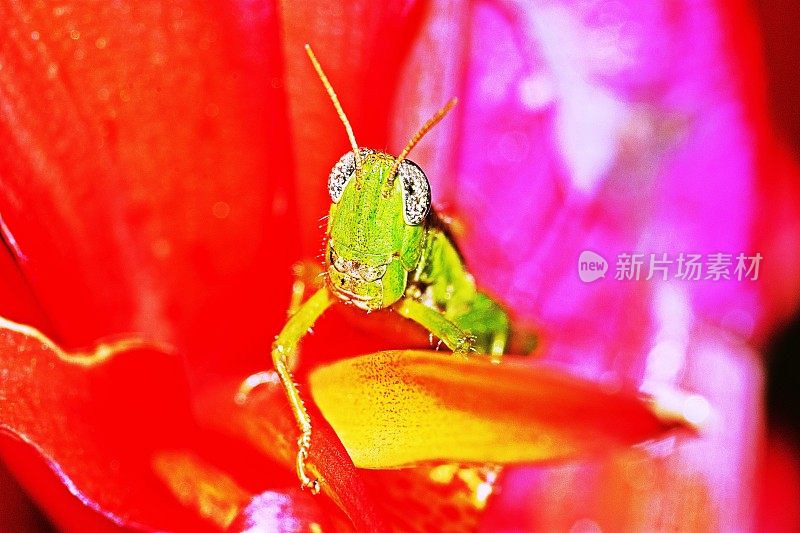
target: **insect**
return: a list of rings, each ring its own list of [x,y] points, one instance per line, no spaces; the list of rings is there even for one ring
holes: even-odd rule
[[[370,149],[358,147],[352,129],[335,92],[310,47],[306,45],[305,49],[345,128],[352,149],[335,164],[328,178],[328,188],[332,202],[329,213],[325,254],[325,284],[296,309],[276,338],[272,348],[274,366],[284,388],[300,431],[296,461],[297,474],[302,486],[315,494],[320,491],[320,483],[310,472],[312,466],[307,464],[312,432],[311,422],[291,373],[297,362],[297,345],[319,317],[335,302],[343,302],[368,312],[389,309],[419,324],[457,354],[466,354],[472,351],[497,355],[503,354],[509,333],[509,319],[500,305],[479,291],[445,225],[432,209],[429,181],[420,167],[405,157],[430,129],[446,115],[456,102],[453,98],[414,134],[397,157]]]

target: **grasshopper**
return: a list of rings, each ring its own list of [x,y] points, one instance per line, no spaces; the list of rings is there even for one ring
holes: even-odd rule
[[[351,126],[328,79],[310,47],[306,45],[305,49],[345,128],[352,149],[334,165],[327,180],[331,202],[326,233],[324,285],[293,312],[273,344],[272,354],[275,370],[284,388],[299,429],[296,469],[302,487],[316,494],[320,489],[319,481],[311,475],[307,463],[312,431],[311,421],[291,372],[297,363],[298,344],[320,316],[335,302],[350,304],[366,312],[389,309],[421,325],[455,353],[464,355],[472,351],[500,356],[504,351],[509,333],[509,318],[501,306],[478,289],[443,221],[431,208],[429,180],[419,166],[406,158],[413,147],[457,102],[453,98],[415,133],[397,157],[357,145]]]

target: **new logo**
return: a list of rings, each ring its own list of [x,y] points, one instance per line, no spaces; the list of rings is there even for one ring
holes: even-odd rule
[[[600,255],[594,252],[586,250],[581,253],[578,260],[578,275],[582,282],[589,283],[593,282],[601,278],[605,278],[605,275],[608,269],[608,262]]]

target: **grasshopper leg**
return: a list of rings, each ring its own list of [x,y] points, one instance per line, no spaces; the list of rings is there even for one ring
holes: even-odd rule
[[[297,475],[303,487],[309,489],[315,494],[320,491],[319,481],[309,476],[306,463],[311,443],[311,421],[297,386],[292,376],[290,368],[296,358],[297,347],[300,341],[321,314],[334,302],[327,288],[323,286],[295,311],[277,337],[272,348],[272,356],[275,370],[283,385],[291,408],[300,432],[296,462]]]
[[[287,318],[291,317],[301,308],[309,289],[319,289],[323,284],[321,280],[323,271],[318,264],[308,261],[302,261],[293,265],[294,280],[292,286],[290,302],[287,312]],[[235,401],[240,404],[245,403],[248,397],[254,389],[264,385],[276,385],[281,383],[276,370],[266,370],[252,374],[243,380],[235,396]],[[289,371],[293,371],[297,363],[297,357],[286,360],[286,365]]]
[[[509,321],[506,313],[498,304],[484,294],[479,292],[471,300],[468,312],[453,316],[446,310],[444,314],[456,323],[460,328],[473,334],[477,338],[476,347],[479,352],[489,354],[493,360],[498,360],[505,351],[509,334]]]
[[[440,338],[455,354],[465,355],[474,350],[475,338],[437,310],[423,304],[410,297],[405,297],[393,307],[401,315],[418,323],[434,335]]]

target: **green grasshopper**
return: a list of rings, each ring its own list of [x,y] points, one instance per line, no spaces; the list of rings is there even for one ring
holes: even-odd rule
[[[332,202],[328,216],[325,256],[325,284],[293,312],[273,344],[272,355],[275,369],[284,387],[300,431],[295,467],[302,487],[316,494],[321,489],[318,480],[310,476],[307,462],[312,432],[311,421],[291,372],[297,363],[297,348],[300,341],[326,309],[336,302],[343,302],[368,312],[389,309],[421,325],[455,353],[464,355],[473,351],[499,356],[504,352],[509,332],[509,318],[499,304],[479,291],[444,223],[432,210],[429,181],[421,169],[406,157],[419,140],[456,104],[453,98],[415,134],[397,157],[358,146],[349,122],[330,83],[310,47],[306,45],[305,49],[346,130],[352,149],[335,164],[328,178],[328,188]]]

